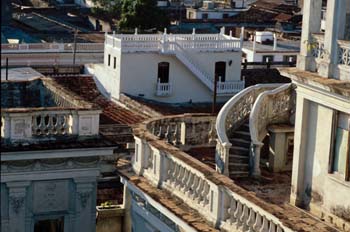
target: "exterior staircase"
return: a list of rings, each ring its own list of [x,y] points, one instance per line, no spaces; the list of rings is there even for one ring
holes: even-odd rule
[[[198,64],[190,58],[190,56],[186,51],[179,43],[175,42],[169,42],[163,43],[162,41],[162,53],[167,54],[171,54],[175,55],[177,59],[183,63],[201,82],[213,92],[214,92],[214,79],[208,74],[200,68]],[[243,89],[244,89],[245,85],[244,81],[237,81],[236,83],[230,82],[221,82],[217,87],[217,94],[236,93]]]
[[[229,150],[229,177],[234,178],[245,177],[249,175],[249,151],[251,140],[249,129],[249,121],[247,120],[229,136],[229,140],[232,145]]]

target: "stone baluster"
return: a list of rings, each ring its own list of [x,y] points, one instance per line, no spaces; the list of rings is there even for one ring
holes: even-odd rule
[[[253,227],[254,231],[258,231],[261,227],[261,219],[262,219],[260,214],[258,213],[256,213],[256,215],[255,222]]]
[[[194,179],[194,174],[190,172],[189,171],[189,176],[186,182],[185,186],[183,190],[184,191],[186,195],[188,195],[190,188],[193,183]]]
[[[276,232],[276,225],[271,221],[270,220],[269,232]]]
[[[227,208],[227,212],[229,216],[228,220],[231,225],[236,222],[236,218],[234,216],[235,210],[236,212],[237,205],[237,201],[233,198],[231,198],[230,205],[228,209]]]
[[[178,124],[176,124],[175,129],[173,135],[173,139],[174,137],[173,142],[173,143],[175,146],[180,144],[179,135],[179,131],[178,126],[179,128]]]
[[[171,143],[171,126],[169,125],[168,124],[167,129],[165,135],[165,136],[167,143]]]
[[[47,115],[48,119],[48,122],[47,127],[48,135],[52,134],[54,133],[54,129],[53,120],[54,115],[47,114],[49,115]]]
[[[174,180],[175,167],[175,163],[171,160],[169,160],[169,163],[167,173],[167,181],[165,181],[169,184],[171,184]]]
[[[210,187],[208,183],[206,182],[204,182],[204,187],[201,195],[201,199],[200,203],[204,208],[209,202],[209,193]]]
[[[247,225],[249,230],[247,231],[251,232],[254,232],[254,228],[252,227],[254,227],[255,219],[255,214],[254,210],[250,208],[249,211],[250,211],[248,220],[247,221]]]
[[[157,134],[157,137],[162,138],[162,127],[160,124],[159,129],[159,130]]]
[[[174,162],[174,170],[173,175],[171,179],[172,180],[171,182],[171,186],[174,187],[175,187],[177,179],[177,174],[178,176],[180,169],[179,171],[180,167],[180,166]]]
[[[181,180],[180,186],[180,190],[183,191],[184,191],[184,190],[186,186],[186,181],[188,180],[190,171],[188,169],[184,168],[184,174]]]
[[[267,218],[266,217],[262,217],[262,222],[263,222],[261,227],[259,231],[260,232],[268,232],[269,228],[268,229],[269,222]]]
[[[249,208],[245,205],[241,206],[243,207],[243,212],[240,218],[240,220],[243,232],[244,231],[246,231],[248,227],[247,223],[249,218]]]
[[[183,176],[184,176],[185,168],[181,166],[180,165],[179,172],[176,178],[176,182],[175,187],[177,188],[181,188],[181,184]]]
[[[203,188],[204,184],[204,180],[201,178],[200,177],[198,187],[196,188],[195,193],[193,200],[197,201],[199,204],[200,198],[200,194]]]
[[[190,188],[189,191],[189,195],[188,197],[192,199],[193,199],[195,195],[195,191],[199,183],[199,178],[198,176],[194,174],[194,178],[193,183]]]
[[[241,226],[241,224],[242,224],[240,220],[242,215],[242,210],[243,206],[241,202],[237,201],[237,205],[236,209],[234,213],[234,217],[236,218],[236,226],[237,228]]]

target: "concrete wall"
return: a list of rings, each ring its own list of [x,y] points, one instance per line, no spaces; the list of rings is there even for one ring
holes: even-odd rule
[[[274,62],[280,62],[284,61],[283,58],[285,56],[297,56],[298,54],[298,52],[282,53],[273,52],[259,53],[255,53],[251,50],[242,48],[244,49],[241,50],[246,54],[246,58],[248,62],[262,62],[263,60],[263,56],[270,55],[274,56]]]
[[[124,209],[120,208],[117,208],[113,209],[97,209],[96,231],[97,232],[122,232],[123,230],[122,226],[123,226]]]
[[[212,92],[186,67],[179,60],[173,56],[163,55],[152,53],[129,53],[127,54],[123,54],[121,62],[121,73],[120,92],[138,96],[142,93],[145,98],[159,101],[172,103],[179,102],[187,102],[191,100],[194,102],[210,102],[212,99]],[[200,65],[200,68],[210,75],[214,76],[215,62],[220,61],[227,61],[232,60],[232,66],[226,65],[226,80],[240,80],[240,55],[237,53],[210,53],[210,57],[207,53],[196,53],[196,63]],[[172,85],[173,92],[171,96],[167,97],[159,97],[155,96],[156,85],[157,81],[158,63],[162,62],[170,62],[169,75],[169,81]]]
[[[236,13],[238,12],[229,11],[211,10],[205,11],[207,10],[195,9],[187,9],[186,14],[186,18],[189,19],[204,19],[203,16],[203,14],[207,14],[208,15],[207,19],[223,19],[223,14],[227,14],[229,18],[230,17],[238,14]],[[238,6],[240,6],[239,4]]]
[[[333,140],[333,122],[335,119],[336,111],[350,114],[350,101],[340,101],[335,96],[325,95],[316,91],[310,91],[299,86],[297,101],[296,120],[295,129],[294,154],[293,163],[292,190],[291,199],[292,203],[309,209],[313,213],[336,225],[341,228],[350,229],[350,217],[345,215],[350,215],[350,182],[345,180],[345,176],[335,173],[329,173],[329,168],[331,156],[334,148],[332,144]]]

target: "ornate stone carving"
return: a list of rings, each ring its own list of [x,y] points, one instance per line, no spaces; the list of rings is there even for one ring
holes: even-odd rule
[[[13,209],[13,210],[17,215],[22,207],[23,207],[24,203],[24,196],[10,196],[10,204]]]
[[[85,192],[80,192],[78,193],[80,200],[80,201],[82,208],[85,208],[90,197],[91,193],[92,192],[89,191]]]

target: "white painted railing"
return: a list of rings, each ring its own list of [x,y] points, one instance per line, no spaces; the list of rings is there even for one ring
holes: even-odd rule
[[[322,34],[314,34],[313,37],[313,41],[308,45],[310,46],[312,50],[312,54],[315,58],[320,59],[324,59],[326,54],[326,52],[324,48],[324,38]]]
[[[295,96],[292,84],[285,84],[277,88],[261,93],[256,100],[252,108],[249,118],[249,124],[251,139],[251,158],[254,162],[253,171],[253,175],[260,175],[260,152],[263,145],[262,142],[267,133],[267,129],[268,125],[272,124],[285,123],[291,123],[291,115],[293,115],[295,111]]]
[[[88,110],[58,109],[35,109],[4,109],[1,113],[1,137],[10,141],[24,141],[61,136],[71,135],[84,136],[91,136],[98,135],[99,131],[99,118],[100,110]]]
[[[175,121],[167,117],[156,121],[147,122],[134,129],[135,139],[135,155],[132,160],[132,166],[136,174],[144,176],[149,182],[161,189],[165,189],[181,199],[217,228],[227,231],[282,232],[290,232],[292,230],[283,224],[281,220],[260,206],[267,204],[261,200],[234,184],[232,180],[216,172],[196,159],[185,153],[173,146],[165,143],[145,128],[152,128],[159,121]],[[148,126],[150,122],[153,126]],[[235,193],[234,189],[239,191]]]
[[[175,42],[185,49],[190,49],[200,51],[238,51],[241,47],[240,40],[236,38],[232,37],[224,36],[220,34],[188,34],[190,35],[182,34],[162,34],[149,35],[147,34],[143,35],[139,34],[131,35],[110,35],[106,34],[105,38],[105,43],[110,46],[118,48],[122,50],[122,52],[154,51],[158,51],[161,49],[160,42],[164,43],[169,42]]]
[[[338,40],[338,64],[349,66],[350,66],[350,41],[342,41]]]
[[[25,53],[46,52],[72,52],[74,49],[74,44],[72,43],[33,43],[31,44],[1,44],[1,53]],[[76,51],[79,52],[104,52],[104,44],[102,43],[77,43],[76,46]]]
[[[170,96],[172,93],[172,85],[169,83],[162,83],[158,82],[156,86],[156,96]]]
[[[232,145],[229,140],[229,134],[230,134],[247,120],[252,109],[254,103],[259,94],[264,91],[276,88],[282,85],[280,84],[260,84],[251,86],[241,91],[230,99],[222,108],[219,113],[216,122],[216,129],[218,137],[216,149],[216,160],[217,170],[221,173],[228,175],[229,173],[228,167],[229,161],[229,150]]]
[[[229,94],[233,93],[237,93],[242,90],[244,89],[245,85],[245,81],[228,81],[223,82],[219,81],[218,83],[217,81],[217,93],[219,94],[223,94],[227,93]]]

